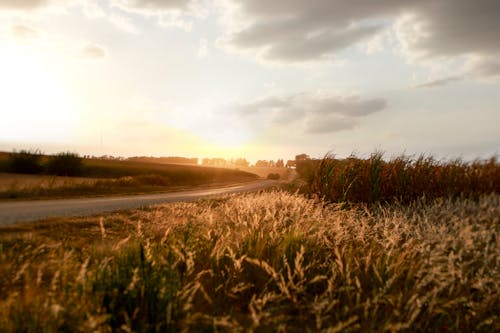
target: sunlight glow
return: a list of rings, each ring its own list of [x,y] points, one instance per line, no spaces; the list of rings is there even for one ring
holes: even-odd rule
[[[2,97],[0,101],[1,118],[0,125],[0,140],[32,142],[38,140],[42,140],[46,142],[55,142],[69,139],[73,132],[76,114],[75,108],[63,86],[51,72],[45,69],[38,59],[33,55],[25,54],[21,52],[1,52],[0,57],[0,93]]]

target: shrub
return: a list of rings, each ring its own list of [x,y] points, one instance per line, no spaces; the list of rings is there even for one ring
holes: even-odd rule
[[[280,174],[276,173],[269,173],[267,177],[267,179],[272,180],[279,180],[280,178]]]
[[[19,152],[14,152],[9,155],[7,165],[8,163],[8,170],[11,172],[21,173],[28,174],[35,174],[40,173],[44,170],[41,164],[41,159],[42,155],[39,150],[22,150]]]
[[[53,156],[49,160],[47,166],[47,173],[62,176],[77,176],[82,174],[83,170],[83,161],[78,154],[69,152],[63,152]]]

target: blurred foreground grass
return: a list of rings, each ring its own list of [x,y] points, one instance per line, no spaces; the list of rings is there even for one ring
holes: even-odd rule
[[[336,204],[326,204],[282,191],[232,196],[193,203],[178,203],[90,218],[55,219],[37,223],[0,228],[0,326],[4,332],[52,332],[59,331],[84,332],[179,331],[228,332],[365,332],[369,331],[454,332],[491,332],[500,330],[500,287],[500,195],[482,196],[478,199],[417,201],[409,205],[372,206],[356,205],[347,210]]]

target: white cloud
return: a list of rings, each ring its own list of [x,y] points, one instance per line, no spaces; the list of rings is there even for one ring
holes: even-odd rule
[[[34,39],[38,37],[39,36],[39,32],[35,29],[29,26],[21,24],[16,24],[18,25],[13,25],[11,28],[11,32],[14,37],[23,41],[29,41]]]
[[[208,53],[208,43],[207,39],[203,38],[199,40],[198,52],[197,54],[199,58],[203,58],[207,57]]]
[[[103,47],[99,45],[95,44],[86,44],[81,50],[81,55],[87,58],[92,59],[101,59],[106,57],[107,53],[106,49]]]
[[[135,34],[139,33],[139,31],[135,24],[134,25],[133,20],[128,17],[127,16],[114,13],[111,13],[108,17],[109,21],[116,27],[122,30],[130,33]]]
[[[170,27],[174,27],[189,31],[191,30],[193,23],[193,18],[198,18],[206,15],[206,4],[199,0],[110,0],[112,6],[116,7],[128,12],[148,16],[157,17],[159,25]]]
[[[119,6],[132,10],[154,12],[161,12],[171,10],[185,10],[190,6],[193,1],[185,0],[112,0],[112,2]]]

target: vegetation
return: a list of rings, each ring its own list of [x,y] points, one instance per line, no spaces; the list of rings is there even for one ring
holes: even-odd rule
[[[280,178],[280,174],[278,173],[269,173],[267,177],[267,179],[274,180],[279,180]]]
[[[25,152],[0,155],[0,167],[4,163],[14,160],[29,161],[36,160],[36,165],[40,170],[44,170],[44,174],[87,177],[92,180],[87,182],[77,181],[72,182],[70,177],[62,186],[60,182],[52,182],[48,185],[41,181],[39,186],[23,186],[16,183],[0,192],[0,199],[27,198],[45,198],[85,196],[119,194],[129,194],[150,192],[169,191],[184,188],[246,182],[256,180],[258,176],[248,172],[237,170],[189,165],[164,164],[138,161],[109,160],[99,159],[84,159],[73,153],[61,153],[54,156],[45,156],[38,154]],[[12,168],[4,171],[15,171],[19,168]]]
[[[119,332],[143,331],[296,332],[404,331],[419,332],[491,332],[499,330],[500,297],[499,293],[500,269],[500,195],[481,196],[477,202],[469,199],[416,202],[409,206],[369,207],[362,205],[345,210],[341,205],[325,205],[285,191],[234,196],[194,203],[169,204],[148,209],[92,218],[55,219],[40,223],[0,228],[0,326],[4,332],[72,331]]]
[[[21,150],[21,151],[8,154],[7,160],[5,164],[7,171],[26,174],[37,174],[43,172],[43,167],[41,163],[42,155],[40,151],[36,150]]]
[[[301,168],[299,163],[296,170],[308,181],[310,191],[332,202],[368,203],[397,201],[403,203],[409,203],[424,196],[428,199],[443,197],[463,197],[478,198],[481,194],[500,193],[500,165],[495,157],[483,161],[477,160],[469,164],[459,159],[446,162],[440,162],[431,157],[421,156],[415,159],[405,156],[396,157],[388,161],[382,160],[382,154],[376,153],[367,159],[362,159],[352,156],[346,159],[336,159],[330,155],[319,161],[305,161]]]
[[[47,164],[47,173],[49,174],[61,176],[78,176],[82,175],[83,169],[83,160],[78,154],[69,152],[64,152],[51,156]]]

